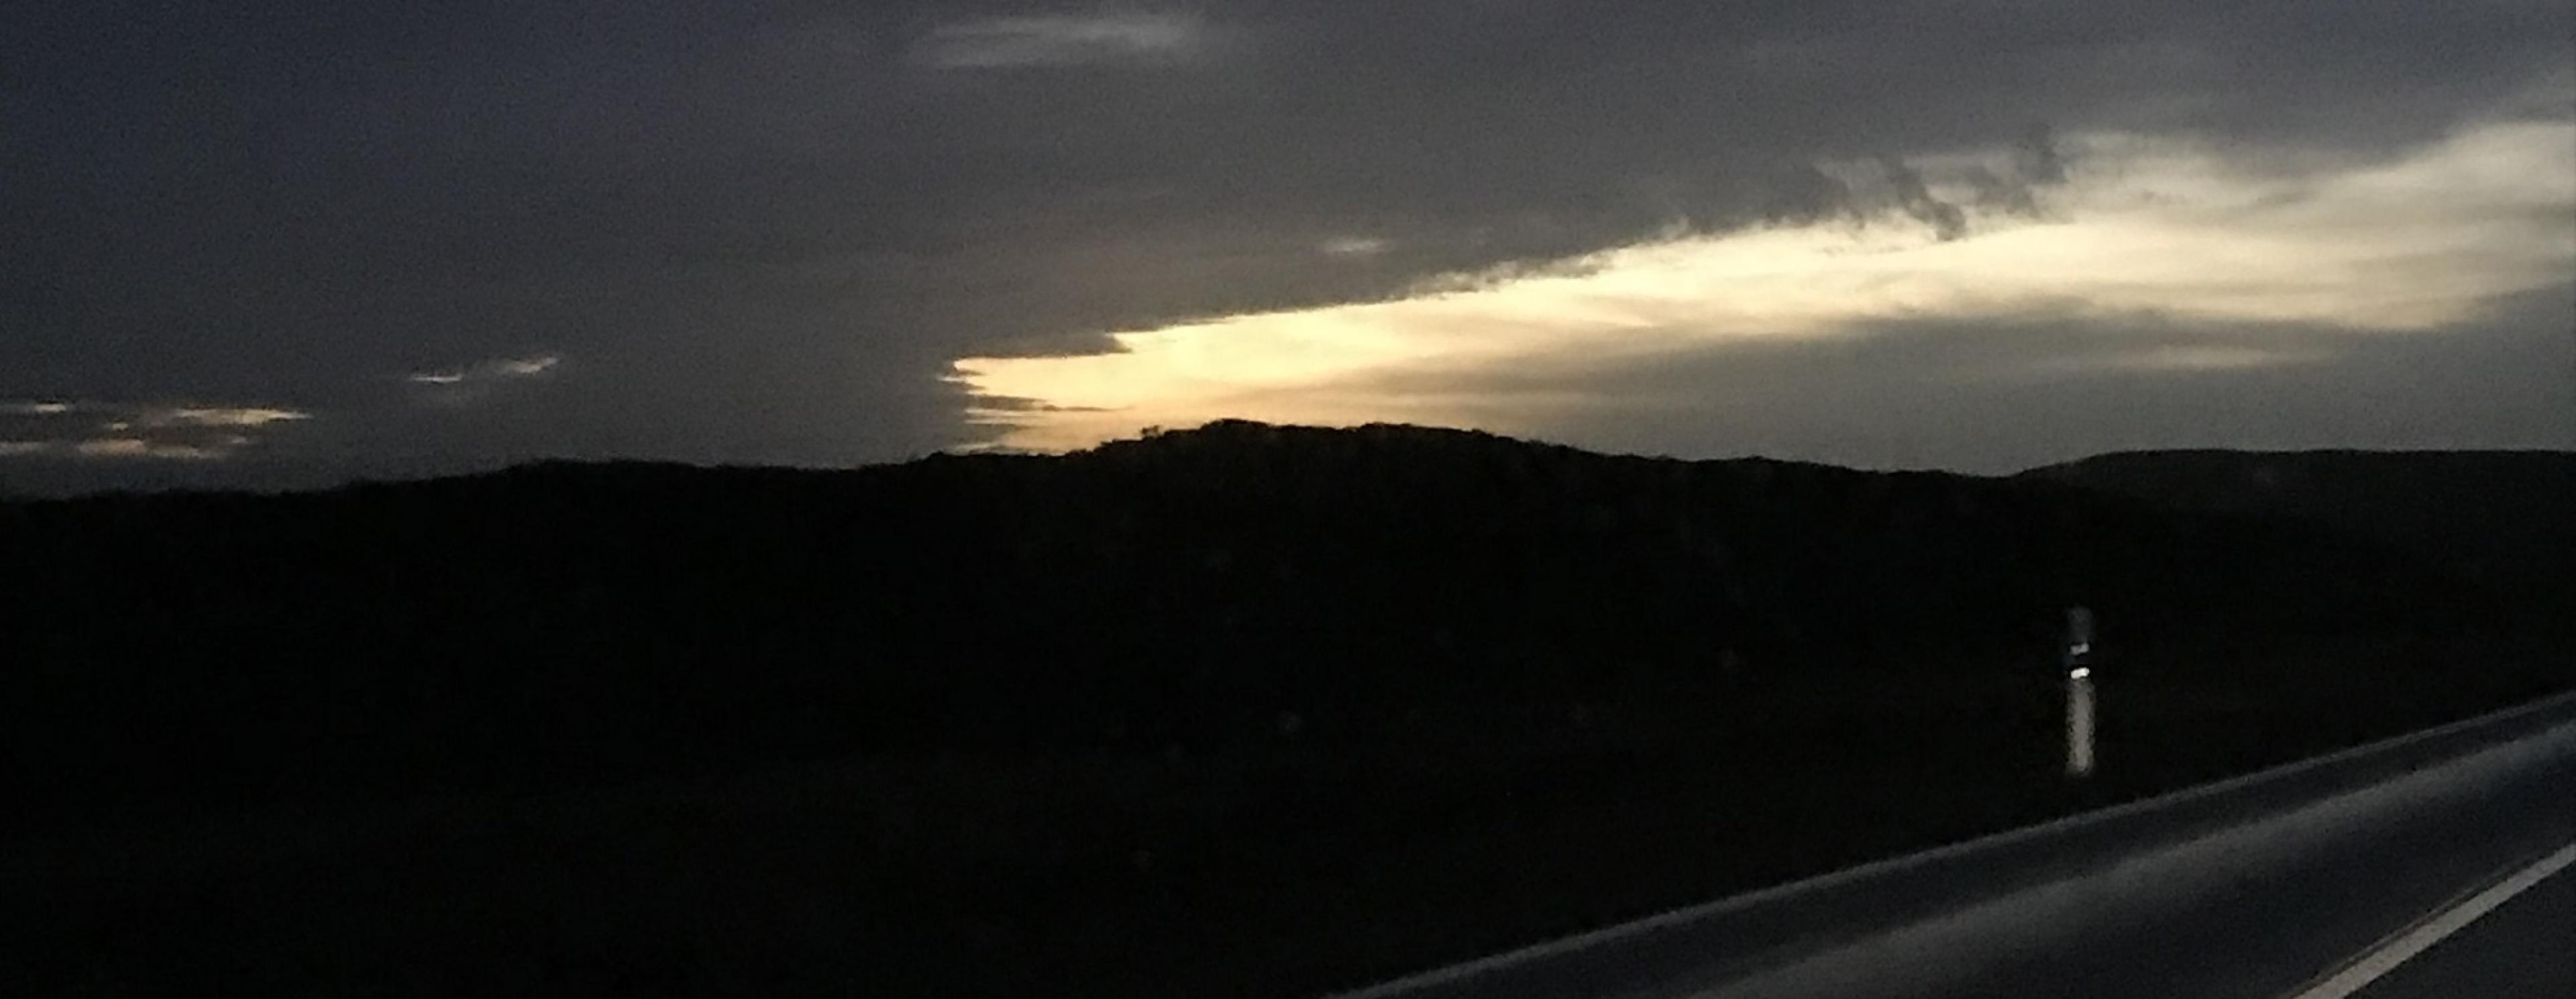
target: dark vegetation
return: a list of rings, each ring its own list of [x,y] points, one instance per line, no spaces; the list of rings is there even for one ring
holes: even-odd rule
[[[114,496],[0,506],[0,709],[10,832],[0,863],[17,992],[497,993],[1294,995],[1343,986],[1689,901],[2282,761],[2576,686],[2564,647],[2576,588],[2561,511],[2576,507],[2568,455],[2128,455],[1994,479],[1767,462],[1622,459],[1462,432],[1381,426],[1339,431],[1223,423],[1064,457],[947,457],[846,472],[549,464],[480,476],[282,496]],[[2102,619],[2106,771],[2082,788],[2056,777],[2054,642],[2064,608],[2081,602]]]
[[[2025,478],[2056,481],[2130,496],[2179,510],[2304,520],[2432,558],[2497,585],[2564,586],[2576,561],[2576,452],[2299,452],[2164,451],[2111,454],[2023,473]]]

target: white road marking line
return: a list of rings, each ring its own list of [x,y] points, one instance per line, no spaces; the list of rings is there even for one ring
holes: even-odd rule
[[[2294,994],[2288,999],[2346,999],[2414,957],[2550,877],[2576,863],[2576,843],[2572,843],[2479,892],[2418,922],[2411,928],[2373,948],[2332,975]]]

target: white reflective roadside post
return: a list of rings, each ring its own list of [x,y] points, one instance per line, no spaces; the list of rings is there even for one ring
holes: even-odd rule
[[[2067,745],[2066,772],[2071,778],[2088,777],[2095,767],[2095,697],[2092,679],[2091,657],[2093,641],[2093,618],[2089,609],[2079,606],[2068,609],[2067,632],[2061,660],[2066,672],[2067,694]]]

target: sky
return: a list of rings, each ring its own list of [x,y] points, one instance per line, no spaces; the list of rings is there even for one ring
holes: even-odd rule
[[[1054,451],[1217,419],[1464,426],[1612,451],[2000,472],[2112,450],[2161,447],[2576,447],[2576,10],[2561,0],[1778,2],[1620,6],[1567,2],[803,3],[289,0],[253,5],[99,1],[0,10],[0,485],[28,493],[181,485],[280,488],[457,472],[546,457],[846,466],[970,448]]]

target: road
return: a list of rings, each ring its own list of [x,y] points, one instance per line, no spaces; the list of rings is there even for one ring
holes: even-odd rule
[[[2324,974],[2460,900],[2461,895],[2576,840],[2576,762],[2562,758],[2553,766],[2394,821],[2373,822],[2340,831],[2316,849],[2265,859],[2252,874],[2200,875],[2193,860],[2264,849],[2263,844],[2214,842],[2138,872],[2022,893],[1942,925],[1912,928],[1842,951],[1736,985],[1678,990],[1671,994],[1716,997],[1950,997],[1970,995],[2056,995],[2146,999],[2279,999],[2297,994]],[[2576,947],[2576,929],[2561,928],[2558,948],[2463,957],[2459,974],[2546,975]],[[2469,996],[2487,993],[2449,988],[2445,962],[2431,966],[2428,995]]]
[[[2421,951],[2354,993],[2354,999],[2448,999],[2473,996],[2482,999],[2568,999],[2576,996],[2576,867],[2564,867]]]
[[[1592,937],[1363,993],[1369,999],[1535,999],[1542,996],[1596,996],[1620,999],[1948,999],[1966,996],[2082,996],[2097,999],[2393,999],[2417,996],[2576,996],[2576,867],[2551,873],[2397,962],[2383,952],[2393,940],[2425,926],[2517,872],[2576,844],[2576,721],[2550,721],[2547,729],[2451,759],[2409,765],[2391,779],[2318,799],[2258,820],[2207,829],[2061,877],[1995,893],[2003,868],[1972,857],[1936,861],[1898,895],[1849,893],[1787,921],[1830,937],[1832,914],[1876,913],[1916,895],[1963,899],[1833,943],[1771,951],[1745,945],[1763,926],[1737,913],[1692,916],[1605,931]],[[2383,968],[2328,981],[2375,952]]]

